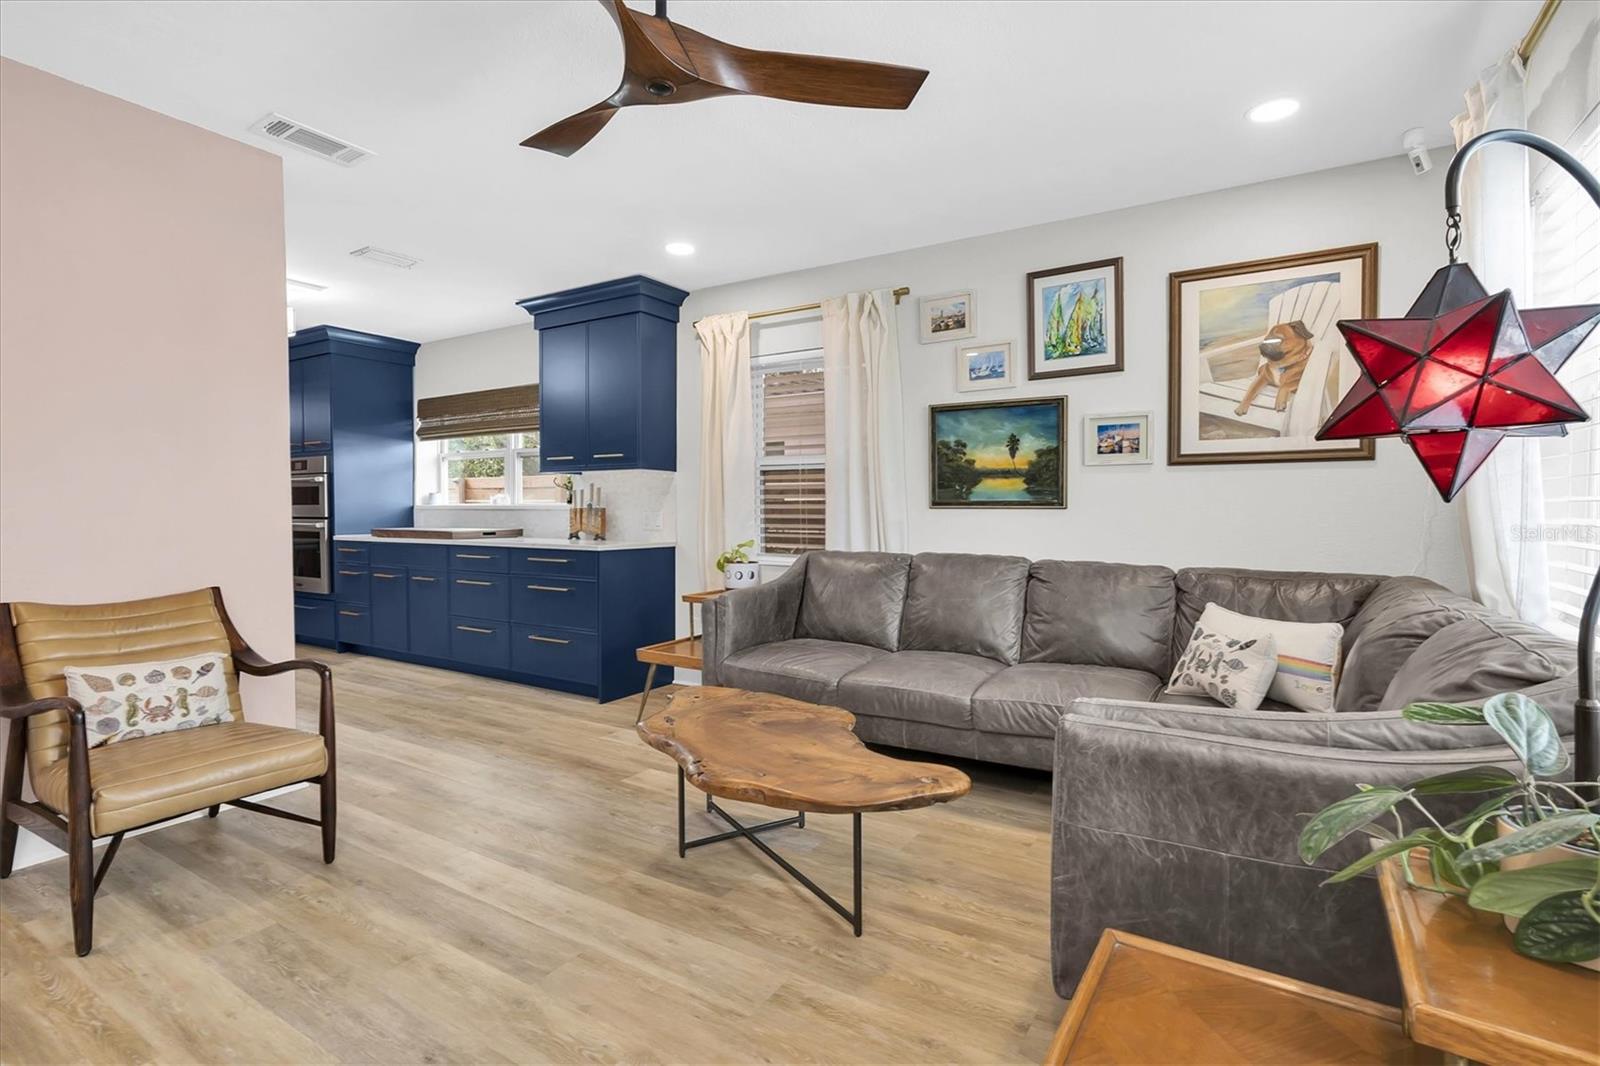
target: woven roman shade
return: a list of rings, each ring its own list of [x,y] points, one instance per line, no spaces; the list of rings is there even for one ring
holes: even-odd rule
[[[416,435],[419,440],[433,440],[460,437],[537,431],[539,427],[539,386],[534,384],[418,399],[417,405],[418,426]]]

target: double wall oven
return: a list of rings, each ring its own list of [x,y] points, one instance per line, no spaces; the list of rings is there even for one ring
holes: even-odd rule
[[[318,594],[331,594],[331,540],[330,517],[331,479],[328,456],[307,456],[291,458],[291,485],[294,591]]]

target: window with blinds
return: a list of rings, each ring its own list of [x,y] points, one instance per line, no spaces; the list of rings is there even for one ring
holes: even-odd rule
[[[825,436],[822,356],[819,349],[752,358],[753,407],[757,448],[756,469],[757,552],[769,556],[795,556],[825,547]]]
[[[1575,637],[1588,587],[1600,565],[1600,431],[1594,421],[1569,427],[1569,435],[1540,440],[1546,518],[1539,532],[1549,551],[1551,627],[1570,637]],[[1528,307],[1600,303],[1600,214],[1586,194],[1560,167],[1545,165],[1532,180],[1532,264]],[[1571,395],[1592,415],[1600,414],[1600,331],[1595,331],[1571,357],[1558,376]],[[1600,110],[1592,112],[1566,146],[1589,169],[1600,172]]]

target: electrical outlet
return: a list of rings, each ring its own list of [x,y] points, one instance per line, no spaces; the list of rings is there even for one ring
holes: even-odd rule
[[[660,532],[663,528],[663,520],[661,515],[658,513],[645,517],[643,524],[644,530],[648,532]]]

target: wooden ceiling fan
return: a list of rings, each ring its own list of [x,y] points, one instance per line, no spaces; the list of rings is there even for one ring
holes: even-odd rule
[[[743,48],[720,41],[668,20],[665,0],[657,0],[653,17],[633,10],[619,0],[599,0],[619,28],[624,44],[624,72],[618,89],[606,100],[550,126],[522,141],[521,145],[569,157],[596,136],[621,107],[683,103],[726,95],[751,95],[804,103],[861,108],[903,109],[909,106],[928,74],[926,70],[865,61]]]

